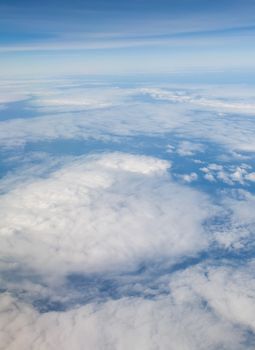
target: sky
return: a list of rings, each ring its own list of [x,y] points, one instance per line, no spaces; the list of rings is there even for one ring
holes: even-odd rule
[[[177,72],[241,71],[245,72],[254,70],[254,60],[255,4],[253,0],[235,0],[211,1],[207,0],[153,1],[97,1],[8,1],[2,0],[0,4],[0,71],[2,75],[21,75],[102,74],[135,74],[140,73],[163,74]]]

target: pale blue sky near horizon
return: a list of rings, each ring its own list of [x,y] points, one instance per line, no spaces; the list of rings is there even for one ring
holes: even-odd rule
[[[235,1],[183,0],[179,1],[173,0],[148,1],[138,0],[129,2],[107,1],[43,1],[9,1],[3,0],[0,4],[0,75],[5,76],[21,76],[87,74],[160,74],[182,72],[208,72],[217,71],[246,73],[254,71],[255,4],[254,0]]]

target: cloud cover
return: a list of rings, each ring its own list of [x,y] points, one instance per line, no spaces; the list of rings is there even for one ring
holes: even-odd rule
[[[0,300],[1,315],[0,320],[4,349],[54,349],[57,345],[64,349],[119,349],[176,349],[184,350],[207,349],[252,349],[254,344],[254,337],[250,334],[251,341],[247,341],[249,334],[246,327],[254,331],[254,262],[250,262],[249,266],[236,270],[230,267],[212,267],[192,268],[185,272],[169,278],[171,294],[164,296],[159,296],[154,300],[138,298],[123,298],[116,301],[112,300],[102,304],[92,304],[64,312],[53,312],[40,314],[32,308],[14,299],[7,294],[2,294]]]
[[[254,349],[254,226],[254,195],[250,193],[254,171],[248,164],[235,164],[234,149],[254,151],[252,115],[233,115],[222,111],[218,103],[217,112],[202,108],[197,110],[171,101],[142,100],[141,89],[110,89],[97,86],[90,94],[79,86],[66,84],[63,91],[53,83],[54,88],[47,93],[48,85],[44,88],[37,83],[37,91],[28,105],[42,114],[37,117],[2,122],[0,136],[4,152],[15,157],[16,145],[56,140],[101,139],[118,142],[140,136],[143,144],[145,136],[166,136],[165,155],[173,161],[167,161],[154,156],[141,155],[145,149],[140,148],[138,154],[112,152],[76,157],[63,154],[55,159],[44,153],[22,153],[21,166],[1,179],[0,232],[1,278],[0,327],[3,349],[84,349],[84,345],[91,349],[213,349]],[[205,139],[225,146],[232,163],[224,164],[223,157],[216,162],[196,159],[199,170],[187,167],[181,177],[176,171],[179,156],[183,165],[195,164],[193,157],[202,158],[210,148]],[[215,184],[236,185],[235,189],[223,187],[214,198],[197,190],[201,176],[212,176]],[[33,89],[23,86],[28,96]],[[65,107],[61,105],[68,96]],[[70,112],[64,114],[66,106]]]
[[[25,87],[27,96],[31,97],[27,107],[33,108],[36,113],[33,118],[22,118],[2,121],[0,131],[0,145],[5,148],[19,147],[38,142],[50,142],[56,140],[92,140],[114,141],[124,137],[147,136],[163,136],[169,134],[188,139],[180,144],[179,153],[188,152],[192,154],[199,151],[203,151],[203,145],[198,144],[202,142],[210,142],[219,144],[230,151],[251,152],[255,151],[254,134],[254,124],[253,120],[254,108],[249,106],[253,95],[253,89],[244,89],[241,96],[240,108],[236,109],[235,105],[239,89],[230,87],[224,90],[224,100],[217,92],[217,87],[179,88],[158,89],[137,87],[129,88],[120,88],[96,86],[90,89],[74,86],[67,82],[64,91],[54,82],[41,87],[35,82],[35,90],[32,95],[33,89]],[[191,138],[199,139],[199,143],[192,145]],[[210,104],[200,104],[201,101],[209,100]],[[228,103],[229,109],[224,108],[224,103]],[[188,149],[190,145],[197,148],[192,150]],[[9,85],[8,90],[13,88]]]
[[[161,260],[167,257],[173,263],[181,257],[195,254],[208,245],[208,238],[203,231],[202,224],[213,207],[205,196],[195,191],[173,183],[167,172],[169,162],[148,157],[117,153],[80,159],[51,174],[45,179],[39,179],[25,185],[19,185],[1,197],[1,256],[5,265],[21,264],[42,274],[66,274],[74,271],[85,273],[135,269],[141,262],[149,260]]]

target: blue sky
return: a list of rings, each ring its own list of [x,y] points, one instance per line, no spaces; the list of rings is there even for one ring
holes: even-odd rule
[[[255,2],[251,0],[235,1],[182,0],[178,1],[145,1],[141,0],[129,2],[109,1],[46,1],[42,2],[28,1],[1,1],[0,8],[0,73],[5,75],[50,74],[115,74],[138,73],[169,73],[177,71],[201,71],[228,70],[251,71],[254,67]]]

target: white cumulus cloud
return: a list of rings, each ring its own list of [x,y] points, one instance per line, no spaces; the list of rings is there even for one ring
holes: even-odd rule
[[[103,155],[79,159],[50,174],[45,178],[32,180],[28,183],[18,185],[2,196],[1,207],[1,254],[5,266],[20,264],[47,276],[53,274],[64,275],[69,272],[80,272],[85,273],[134,269],[141,261],[156,260],[166,257],[174,263],[180,257],[195,254],[208,245],[209,237],[205,234],[202,224],[213,209],[206,196],[173,182],[167,172],[170,163],[155,158],[118,153]]]

